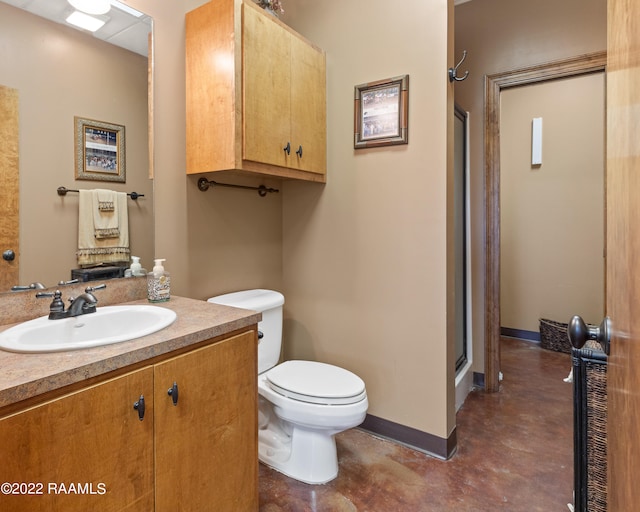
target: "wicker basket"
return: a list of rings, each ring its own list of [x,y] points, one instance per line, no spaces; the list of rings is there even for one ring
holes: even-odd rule
[[[573,349],[572,360],[574,391],[574,469],[575,511],[580,512],[607,512],[607,506],[607,357],[594,341],[586,344],[584,349]]]
[[[539,320],[540,340],[542,348],[559,352],[568,353],[570,354],[572,346],[568,337],[568,324],[541,318]]]

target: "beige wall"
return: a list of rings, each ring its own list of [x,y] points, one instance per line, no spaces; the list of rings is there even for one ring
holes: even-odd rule
[[[484,372],[484,220],[483,186],[484,172],[483,144],[484,116],[484,76],[552,61],[606,50],[606,2],[602,0],[541,0],[537,2],[505,0],[472,0],[455,8],[455,54],[458,59],[465,48],[469,53],[461,71],[470,70],[470,75],[468,79],[455,85],[456,102],[471,113],[470,121],[471,207],[471,240],[473,255],[472,268],[473,290],[473,334],[474,372]]]
[[[172,293],[199,298],[244,287],[265,286],[285,291],[287,355],[309,356],[343,365],[362,375],[370,393],[372,414],[446,438],[454,427],[453,364],[447,339],[447,296],[447,131],[451,110],[446,103],[450,89],[446,80],[448,6],[445,0],[426,3],[416,0],[392,7],[380,0],[355,2],[288,0],[285,21],[327,51],[328,100],[328,185],[285,182],[280,195],[261,198],[252,193],[223,189],[202,193],[196,189],[196,178],[184,176],[184,13],[204,3],[196,0],[182,3],[131,0],[131,5],[155,17],[156,255],[167,258],[167,269],[172,272]],[[410,145],[355,152],[353,148],[353,88],[357,83],[410,73]],[[355,23],[365,12],[368,23]]]
[[[72,189],[97,187],[146,194],[137,204],[129,200],[130,240],[133,253],[148,261],[153,255],[153,183],[148,179],[147,136],[147,62],[144,57],[102,42],[84,33],[40,18],[0,2],[0,83],[19,90],[20,158],[20,284],[40,281],[51,287],[61,280],[70,279],[70,270],[77,267],[78,194],[69,194],[63,199],[55,191],[60,185]],[[75,181],[74,152],[74,116],[125,125],[127,177],[125,184],[90,181]]]
[[[453,105],[448,103],[448,6],[446,0],[426,2],[415,0],[392,4],[383,1],[301,0],[286,2],[285,21],[327,51],[328,175],[326,186],[290,182],[284,185],[284,291],[286,298],[285,354],[286,358],[310,358],[338,364],[356,372],[365,380],[370,401],[369,413],[446,439],[454,427],[453,360],[447,340],[448,298],[447,208],[449,156],[447,138]],[[353,97],[354,85],[409,73],[409,145],[363,150],[353,149]]]
[[[540,317],[565,322],[578,312],[589,322],[598,324],[604,313],[604,99],[604,72],[534,85],[507,89],[501,93],[501,292],[501,323],[503,327],[538,332]],[[543,163],[539,166],[531,166],[531,122],[534,117],[541,117],[543,124]]]
[[[448,186],[447,170],[451,156],[446,143],[451,124],[450,91],[445,72],[455,59],[449,48],[447,28],[452,21],[450,2],[413,0],[390,5],[387,1],[287,0],[284,20],[327,51],[328,109],[328,185],[285,182],[281,195],[262,198],[241,191],[213,190],[203,193],[195,189],[195,178],[185,177],[184,14],[204,1],[169,2],[130,0],[129,4],[155,17],[155,257],[166,257],[175,294],[199,298],[243,287],[263,286],[282,289],[287,297],[287,356],[309,356],[344,365],[362,375],[370,392],[372,414],[446,438],[454,426],[452,343],[447,343],[450,319],[447,252]],[[596,0],[517,2],[509,0],[475,0],[456,8],[457,57],[464,47],[471,52],[465,64],[472,73],[468,81],[454,85],[462,106],[472,112],[472,188],[473,245],[477,255],[483,239],[481,127],[482,123],[482,74],[603,49],[605,44],[604,10]],[[405,73],[410,74],[409,146],[353,151],[353,85]],[[482,257],[474,259],[474,338],[481,340],[483,329]],[[481,347],[474,347],[477,372],[482,370]]]
[[[224,189],[199,192],[193,178],[187,178],[184,171],[184,13],[203,2],[161,3],[150,0],[132,0],[130,4],[154,17],[155,51],[155,256],[166,257],[175,294],[199,298],[239,288],[261,286],[283,289],[287,295],[287,342],[291,341],[291,349],[344,365],[363,375],[371,394],[371,413],[446,438],[453,428],[453,363],[448,358],[446,293],[447,133],[450,114],[447,102],[449,88],[446,81],[448,5],[444,0],[425,5],[417,0],[390,11],[386,2],[330,3],[293,2],[287,4],[301,32],[328,50],[329,149],[329,185],[285,183],[281,194],[262,198],[253,193]],[[353,152],[353,86],[358,83],[403,74],[411,74],[409,146]],[[364,11],[370,12],[368,26],[352,24]],[[312,333],[314,346],[305,345],[310,339],[305,333]],[[287,285],[283,283],[283,267],[288,272]],[[371,40],[366,52],[359,43]],[[302,335],[293,343],[293,330]]]

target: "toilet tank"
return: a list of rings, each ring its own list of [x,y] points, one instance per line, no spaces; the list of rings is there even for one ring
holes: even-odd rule
[[[284,296],[277,291],[261,289],[254,289],[225,294],[209,298],[208,302],[251,310],[262,313],[262,319],[258,324],[258,329],[262,336],[259,340],[258,351],[258,374],[262,373],[272,368],[279,362],[282,340],[283,312]]]

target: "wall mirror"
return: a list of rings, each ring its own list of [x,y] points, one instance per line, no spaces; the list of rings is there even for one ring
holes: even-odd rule
[[[151,94],[153,90],[152,41],[153,19],[117,0],[112,0],[109,13],[94,16],[106,23],[95,32],[73,28],[65,19],[76,10],[65,0],[0,0],[0,84],[17,92],[18,157],[15,164],[17,174],[15,189],[0,187],[0,203],[15,204],[18,237],[15,248],[0,238],[0,253],[14,249],[18,277],[3,283],[2,275],[8,275],[8,262],[0,258],[0,294],[15,286],[39,282],[50,288],[71,278],[71,270],[77,268],[79,194],[70,192],[62,197],[56,191],[61,186],[72,190],[101,188],[145,195],[136,201],[128,200],[129,232],[131,255],[140,256],[145,267],[152,263],[154,241],[153,224],[153,149]],[[91,119],[123,126],[126,139],[126,183],[76,180],[74,164],[74,117]],[[10,232],[4,223],[1,232]],[[0,168],[0,184],[7,180],[3,178]]]

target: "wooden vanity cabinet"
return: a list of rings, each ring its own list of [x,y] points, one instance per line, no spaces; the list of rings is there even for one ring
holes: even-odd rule
[[[148,367],[39,405],[0,420],[0,483],[3,487],[0,496],[0,509],[4,512],[85,512],[89,510],[118,511],[122,510],[153,511],[154,498],[153,463],[153,369]],[[142,393],[145,397],[145,417],[141,422],[132,405]]]
[[[85,512],[89,510],[112,511],[179,511],[258,510],[257,407],[257,344],[255,331],[251,330],[13,414],[0,419],[0,482],[14,484],[17,494],[0,493],[0,511]],[[144,398],[144,418],[139,420],[140,407],[133,409],[142,394]]]
[[[207,3],[186,15],[186,44],[187,174],[236,170],[278,177],[326,182],[326,64],[323,52],[251,1],[233,0],[220,0]]]
[[[257,485],[258,477],[257,432],[257,368],[255,331],[251,331],[155,365],[154,370],[155,404],[156,512],[258,511]],[[174,406],[174,396],[167,393],[176,383],[179,398]]]

